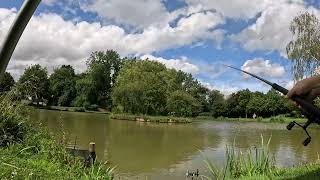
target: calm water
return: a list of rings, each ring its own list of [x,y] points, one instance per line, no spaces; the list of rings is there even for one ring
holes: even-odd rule
[[[225,147],[235,142],[237,147],[245,150],[261,143],[261,135],[265,136],[265,142],[271,136],[270,150],[275,155],[276,163],[280,166],[290,166],[308,161],[313,161],[317,159],[320,148],[320,143],[319,129],[310,129],[313,140],[309,146],[305,147],[301,144],[305,137],[305,135],[301,130],[296,128],[291,131],[287,131],[284,124],[270,124],[247,122],[249,123],[231,122],[203,121],[195,122],[191,124],[151,124],[128,121],[110,120],[107,115],[100,114],[80,113],[64,112],[41,110],[37,110],[31,114],[33,119],[39,120],[46,124],[51,132],[55,134],[61,134],[62,130],[67,133],[67,139],[69,143],[74,143],[75,138],[79,146],[86,149],[90,141],[96,142],[98,161],[109,161],[112,166],[117,166],[118,179],[186,179],[185,174],[187,170],[192,171],[199,169],[201,174],[207,174],[200,151],[204,152],[207,157],[218,166],[222,166],[225,161]]]

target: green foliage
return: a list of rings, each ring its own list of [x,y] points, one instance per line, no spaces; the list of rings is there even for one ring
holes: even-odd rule
[[[1,76],[0,81],[0,94],[4,92],[10,91],[11,88],[14,84],[15,83],[13,78],[10,73],[6,72],[2,75],[4,76]]]
[[[32,101],[37,103],[37,105],[39,105],[39,101],[44,102],[48,100],[49,92],[49,87],[48,74],[46,68],[42,68],[39,64],[35,65],[34,65],[27,68],[24,73],[20,78],[17,85],[20,96],[23,99],[27,99],[31,98]]]
[[[221,170],[215,167],[213,163],[209,159],[205,158],[204,160],[211,175],[212,176],[208,178],[216,179],[220,179],[231,178],[231,179],[261,175],[273,175],[277,173],[276,169],[275,164],[270,155],[269,148],[270,140],[265,144],[262,135],[261,138],[261,145],[252,149],[250,149],[244,153],[240,150],[236,148],[234,144],[230,146],[227,146],[226,150],[227,158],[226,166]]]
[[[90,102],[90,103],[99,105],[111,109],[112,103],[111,94],[111,90],[116,81],[116,79],[123,64],[123,60],[120,57],[118,53],[112,50],[109,50],[105,52],[100,51],[92,53],[87,61],[88,69],[88,75],[91,82],[94,87],[96,97],[94,102]]]
[[[313,75],[315,73],[315,69],[319,66],[320,56],[320,24],[319,19],[317,19],[316,15],[305,12],[294,18],[290,26],[290,30],[293,35],[293,40],[289,42],[286,48],[288,56],[293,62],[293,67],[295,79],[298,80],[303,78],[307,76]]]
[[[171,114],[177,116],[183,116],[185,117],[198,115],[199,113],[200,105],[198,101],[193,97],[189,94],[185,92],[181,91],[174,91],[168,98],[167,104],[167,108],[170,113]]]
[[[122,106],[125,113],[159,115],[165,115],[170,114],[173,112],[179,116],[188,116],[195,115],[201,112],[202,108],[202,101],[206,102],[207,89],[202,87],[200,83],[193,79],[191,75],[182,72],[169,69],[159,62],[146,60],[132,60],[126,62],[124,66],[121,70],[116,83],[113,89],[112,95],[114,106]]]
[[[164,114],[166,110],[167,91],[166,72],[166,67],[162,64],[157,62],[151,61],[144,61],[128,61],[121,70],[115,86],[112,93],[112,96],[115,107],[116,106],[120,105],[124,107],[124,112],[136,114],[142,113],[143,114]]]
[[[1,97],[0,106],[1,113],[0,116],[0,140],[0,177],[4,179],[109,179],[113,179],[113,169],[107,168],[103,165],[99,164],[93,166],[89,169],[85,168],[82,160],[67,153],[65,149],[65,144],[63,140],[61,143],[56,142],[47,132],[42,129],[38,123],[32,122],[25,118],[25,108],[16,102],[11,101],[11,95],[10,93],[5,96]]]
[[[88,75],[84,75],[82,78],[77,80],[76,83],[76,87],[77,95],[72,104],[77,107],[87,107],[91,104],[92,104],[97,101],[96,100],[95,88],[91,79]]]
[[[69,65],[63,65],[59,68],[55,69],[53,73],[50,77],[49,79],[50,87],[51,99],[50,97],[51,102],[49,102],[53,105],[66,106],[70,106],[72,101],[75,97],[76,93],[76,88],[75,90],[76,84],[76,76],[73,67]]]
[[[210,109],[211,112],[213,117],[218,117],[224,115],[225,110],[226,106],[225,102],[224,95],[219,92],[221,91],[216,90],[212,90],[209,94],[208,101]]]
[[[13,103],[9,97],[11,97],[8,95],[4,95],[0,97],[0,147],[7,146],[14,143],[23,141],[28,127],[27,126],[25,122],[26,121],[21,105]]]

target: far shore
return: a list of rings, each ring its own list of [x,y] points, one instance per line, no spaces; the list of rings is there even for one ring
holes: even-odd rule
[[[32,107],[40,109],[52,110],[54,111],[77,112],[87,113],[104,114],[109,115],[110,119],[121,120],[136,121],[143,122],[166,123],[190,123],[194,121],[208,120],[217,121],[243,122],[250,122],[273,123],[289,123],[295,121],[298,123],[304,123],[307,119],[301,118],[287,117],[280,115],[272,117],[268,117],[264,118],[260,117],[254,118],[245,118],[239,117],[241,118],[218,117],[206,116],[188,117],[184,117],[162,116],[139,115],[128,114],[124,113],[120,114],[113,113],[104,109],[100,108],[96,110],[87,110],[81,107],[73,107],[51,106],[44,106],[38,107],[32,106]]]

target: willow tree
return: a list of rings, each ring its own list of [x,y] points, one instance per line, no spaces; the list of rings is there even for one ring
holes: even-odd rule
[[[293,60],[293,71],[295,80],[299,80],[305,77],[311,76],[315,74],[315,71],[320,64],[320,23],[316,16],[307,12],[306,12],[294,18],[290,26],[290,30],[293,35],[293,40],[289,42],[286,48],[287,54],[289,59]]]

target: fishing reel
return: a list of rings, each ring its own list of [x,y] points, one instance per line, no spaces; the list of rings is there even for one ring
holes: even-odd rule
[[[319,118],[318,118],[314,116],[306,114],[308,113],[303,113],[307,118],[308,119],[306,123],[304,124],[303,125],[298,123],[294,121],[290,122],[287,126],[287,129],[290,130],[296,125],[297,125],[303,129],[307,135],[307,137],[303,142],[302,144],[305,146],[307,146],[311,141],[311,137],[307,130],[308,126],[313,123],[316,123],[320,125],[320,123]]]

